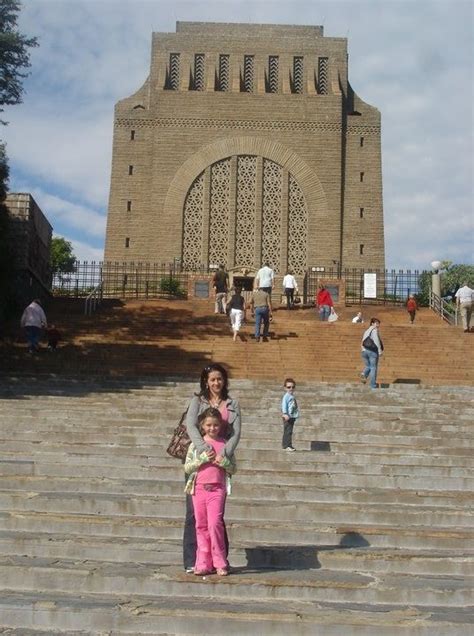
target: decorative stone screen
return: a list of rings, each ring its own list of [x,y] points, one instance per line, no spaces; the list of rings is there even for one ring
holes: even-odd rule
[[[238,266],[260,267],[261,263],[267,261],[277,273],[284,273],[289,267],[297,274],[303,274],[307,266],[307,249],[308,215],[304,195],[296,179],[282,166],[270,160],[255,155],[240,155],[226,158],[209,166],[195,179],[186,196],[183,214],[183,238],[182,261],[186,269],[197,269],[203,266],[224,264],[228,268]]]

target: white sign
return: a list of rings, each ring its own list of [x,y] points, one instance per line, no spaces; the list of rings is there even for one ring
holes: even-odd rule
[[[377,273],[364,273],[364,298],[377,298],[377,288],[376,281]]]

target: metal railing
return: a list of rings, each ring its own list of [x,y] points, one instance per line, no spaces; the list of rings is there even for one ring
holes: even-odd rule
[[[102,300],[103,296],[102,291],[102,283],[99,283],[88,295],[85,300],[85,307],[84,314],[90,316],[94,312],[95,312],[97,308],[100,304]]]
[[[307,269],[304,280],[304,303],[314,301],[320,282],[330,280],[343,280],[345,284],[345,298],[346,304],[404,304],[410,294],[418,294],[420,290],[420,278],[424,272],[416,270],[383,270],[352,268],[314,268]],[[376,298],[364,298],[364,276],[367,272],[376,274],[376,288],[377,294]]]
[[[450,302],[448,302],[442,298],[441,298],[431,290],[430,292],[429,303],[430,308],[436,313],[444,320],[450,324],[456,326],[458,325],[458,314],[457,307]]]

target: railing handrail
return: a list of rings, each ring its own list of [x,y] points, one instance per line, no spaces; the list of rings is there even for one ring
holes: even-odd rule
[[[85,315],[92,315],[93,311],[95,311],[97,307],[100,303],[102,299],[102,281],[89,293],[85,300]]]
[[[458,314],[457,307],[453,308],[453,306],[442,298],[440,297],[431,290],[430,291],[429,299],[430,303],[430,308],[438,314],[441,318],[447,322],[452,325],[458,325]]]

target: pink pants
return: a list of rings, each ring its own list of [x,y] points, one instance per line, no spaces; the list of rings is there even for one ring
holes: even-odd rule
[[[227,568],[228,564],[226,556],[225,536],[223,520],[226,497],[226,487],[220,484],[204,485],[196,484],[193,502],[196,525],[197,551],[196,556],[195,571],[209,571],[215,568]]]

